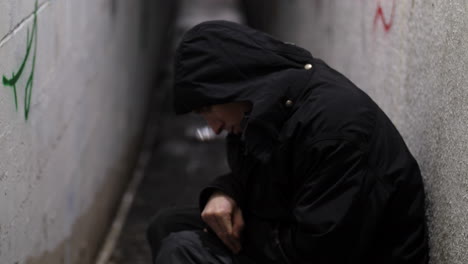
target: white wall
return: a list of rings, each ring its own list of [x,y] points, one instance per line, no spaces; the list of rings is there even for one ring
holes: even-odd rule
[[[269,20],[274,23],[271,27],[275,35],[286,41],[294,42],[309,49],[314,56],[321,58],[344,74],[374,98],[394,122],[404,137],[409,147],[420,164],[427,189],[432,264],[468,264],[468,0],[411,0],[406,1],[390,0],[357,0],[351,1],[329,0],[292,0],[288,1],[276,1],[275,15]],[[270,8],[273,3],[263,0],[265,8]]]
[[[147,110],[149,94],[155,71],[156,60],[170,11],[162,1],[84,0],[38,0],[37,34],[22,74],[17,83],[18,110],[15,106],[13,89],[0,83],[0,263],[10,264],[17,263],[91,263],[111,217],[122,189],[126,182],[138,148]],[[26,54],[28,29],[33,33],[35,0],[0,0],[0,77],[11,78],[12,73],[17,72]],[[34,75],[28,118],[25,118],[25,90],[30,73]],[[35,68],[33,64],[34,44],[37,39]]]

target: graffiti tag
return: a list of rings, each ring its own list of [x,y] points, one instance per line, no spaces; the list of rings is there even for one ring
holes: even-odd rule
[[[390,16],[391,17],[387,20],[385,17],[383,9],[381,4],[379,0],[377,6],[377,8],[374,17],[373,27],[374,31],[375,31],[380,20],[382,22],[384,29],[385,32],[388,33],[392,27],[393,25],[396,4],[394,0],[392,2],[392,8]]]
[[[27,29],[27,43],[26,52],[23,60],[17,72],[13,72],[10,79],[4,75],[2,81],[4,86],[12,88],[13,93],[16,111],[18,111],[17,83],[23,75],[25,67],[32,55],[32,68],[30,72],[25,86],[24,101],[24,116],[26,121],[29,116],[30,107],[31,99],[34,77],[36,58],[37,44],[37,16],[38,4],[36,0],[35,7],[33,15],[34,16],[32,30]]]

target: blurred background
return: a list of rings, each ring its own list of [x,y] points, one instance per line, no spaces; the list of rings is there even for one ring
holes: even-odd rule
[[[107,264],[151,263],[144,232],[152,216],[160,207],[196,205],[200,188],[214,177],[227,171],[223,138],[214,136],[198,116],[191,115],[176,117],[172,111],[172,67],[174,50],[185,31],[202,21],[220,19],[243,23],[267,32],[284,41],[303,46],[347,76],[373,98],[395,123],[421,167],[426,187],[432,264],[468,264],[468,0],[414,0],[408,1],[386,0],[243,0],[0,0],[0,176],[0,263],[11,264],[84,264],[88,263]]]

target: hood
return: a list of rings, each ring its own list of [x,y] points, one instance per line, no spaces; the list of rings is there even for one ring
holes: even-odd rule
[[[287,115],[285,107],[286,100],[295,100],[310,75],[308,71],[304,69],[304,65],[312,62],[312,55],[304,49],[278,40],[267,34],[242,25],[226,21],[209,21],[197,25],[188,31],[184,36],[176,52],[175,65],[174,98],[174,106],[177,114],[184,114],[200,107],[237,101],[250,101],[253,107],[245,126],[242,136],[246,144],[247,150],[263,161],[268,159],[273,144],[278,138],[279,131]],[[290,103],[286,108],[291,108]]]

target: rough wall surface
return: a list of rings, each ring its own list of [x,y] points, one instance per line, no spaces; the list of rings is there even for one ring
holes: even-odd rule
[[[0,231],[0,264],[37,263],[91,263],[102,239],[121,191],[126,182],[138,148],[145,119],[152,79],[162,36],[169,13],[163,1],[78,0],[0,0]]]
[[[468,264],[468,0],[411,0],[406,1],[390,0],[358,0],[352,1],[330,0],[295,0],[291,1],[274,1],[276,6],[270,19],[270,31],[285,41],[294,42],[309,49],[313,55],[323,59],[333,67],[342,72],[371,96],[391,118],[402,134],[415,157],[419,161],[427,189],[428,211],[432,264]],[[270,1],[263,1],[266,9],[274,4]]]

